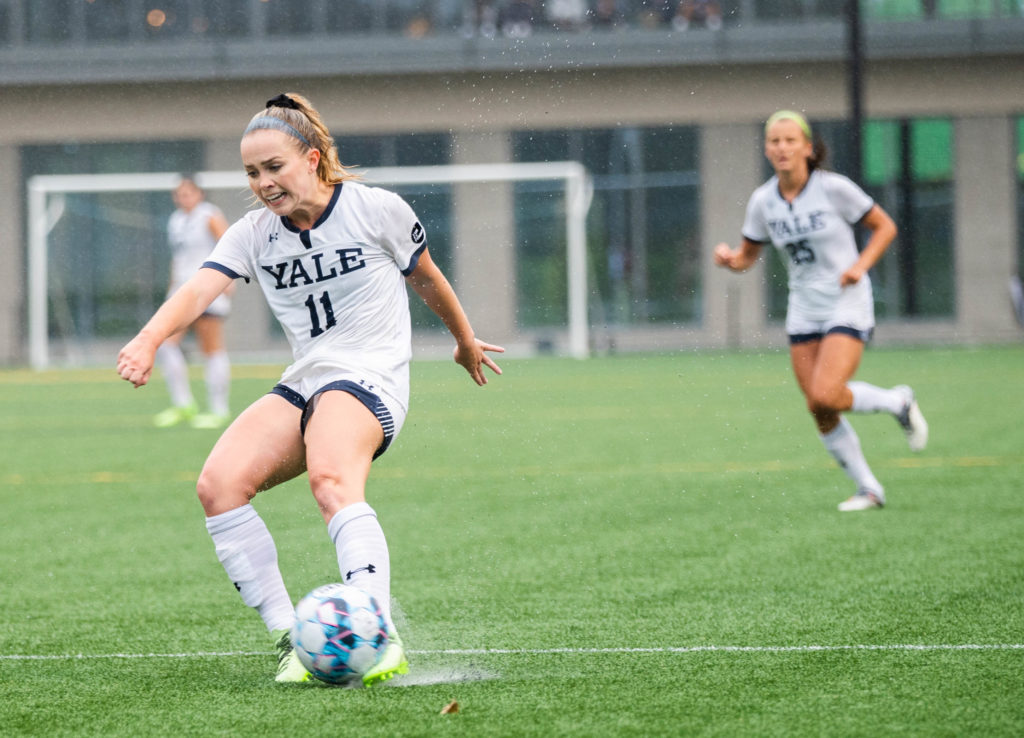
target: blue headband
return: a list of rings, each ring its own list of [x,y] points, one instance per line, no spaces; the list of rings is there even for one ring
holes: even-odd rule
[[[252,131],[261,129],[276,130],[283,132],[299,140],[309,148],[313,148],[311,144],[301,132],[286,122],[276,117],[270,116],[260,116],[251,121],[243,133],[243,137]]]

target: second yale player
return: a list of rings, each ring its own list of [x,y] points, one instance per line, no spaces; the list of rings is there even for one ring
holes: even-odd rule
[[[733,249],[723,242],[714,249],[715,263],[735,271],[745,271],[755,262],[764,243],[773,243],[787,267],[789,292],[786,321],[793,371],[826,448],[855,483],[855,494],[838,506],[844,512],[883,507],[885,500],[884,490],[866,462],[858,436],[842,412],[890,412],[905,430],[911,450],[920,451],[926,446],[928,429],[911,389],[905,385],[887,389],[852,380],[874,326],[873,296],[868,272],[896,236],[897,230],[888,214],[847,177],[821,169],[825,148],[814,141],[807,119],[794,111],[780,111],[770,116],[765,127],[765,153],[776,174],[754,192],[748,203],[740,247]],[[872,232],[863,252],[858,252],[852,225],[861,222]]]
[[[412,209],[397,194],[364,186],[341,166],[333,140],[317,111],[301,95],[280,95],[252,118],[241,139],[241,159],[251,187],[263,207],[233,223],[203,267],[165,303],[118,356],[119,375],[139,387],[149,379],[156,347],[203,312],[236,279],[257,280],[291,344],[294,359],[272,391],[252,404],[223,433],[205,463],[196,488],[219,559],[246,604],[255,607],[273,636],[279,655],[277,681],[305,681],[309,676],[291,649],[289,634],[295,612],[278,567],[275,543],[251,501],[256,494],[305,472],[335,548],[342,581],[373,594],[384,609],[391,641],[377,666],[362,678],[368,685],[407,671],[407,659],[390,613],[390,564],[386,541],[375,512],[365,501],[365,485],[373,459],[385,452],[401,429],[408,405],[411,332],[406,285],[410,285],[443,321],[456,340],[454,357],[478,385],[485,385],[484,365],[500,375],[500,369],[485,352],[504,349],[478,340],[452,288],[429,255],[425,233]]]

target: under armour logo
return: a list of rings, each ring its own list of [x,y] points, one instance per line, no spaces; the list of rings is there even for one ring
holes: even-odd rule
[[[279,233],[272,233],[270,234],[269,235],[268,242],[272,243],[273,242],[279,239]]]
[[[368,564],[367,566],[355,569],[347,572],[345,576],[346,581],[349,581],[356,574],[362,571],[366,571],[368,574],[372,574],[376,572],[376,567],[372,564]]]

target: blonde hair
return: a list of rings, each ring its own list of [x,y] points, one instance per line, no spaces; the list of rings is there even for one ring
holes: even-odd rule
[[[349,171],[341,164],[335,142],[318,112],[304,96],[290,92],[279,95],[268,101],[265,109],[253,116],[242,137],[253,130],[266,129],[280,130],[293,138],[302,151],[317,149],[320,153],[317,169],[317,178],[326,184],[333,185],[347,180],[358,179],[359,175]]]

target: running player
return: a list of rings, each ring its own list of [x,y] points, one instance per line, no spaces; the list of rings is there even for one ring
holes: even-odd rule
[[[172,406],[154,416],[154,424],[164,429],[186,421],[196,428],[218,428],[228,424],[229,414],[230,364],[223,337],[223,322],[230,312],[230,296],[224,293],[215,299],[190,327],[194,332],[205,363],[204,375],[208,400],[208,412],[199,413],[191,390],[186,359],[180,345],[186,330],[168,338],[158,349],[157,359],[170,393]],[[177,208],[167,223],[168,239],[172,253],[168,298],[200,268],[228,227],[228,223],[219,208],[205,200],[204,194],[192,178],[185,176],[171,193]]]
[[[279,655],[277,682],[305,681],[309,676],[293,652],[288,635],[295,613],[278,567],[275,543],[250,501],[256,494],[305,472],[335,546],[342,580],[375,596],[383,608],[391,638],[379,664],[362,678],[367,685],[407,671],[407,661],[390,613],[390,565],[386,541],[374,511],[364,497],[371,461],[387,449],[401,429],[408,405],[411,332],[406,283],[437,313],[455,338],[454,358],[479,386],[487,383],[482,367],[502,373],[486,352],[504,349],[478,340],[454,292],[430,256],[424,231],[409,205],[392,192],[365,186],[341,166],[333,140],[317,111],[299,94],[275,97],[251,119],[241,138],[241,158],[252,190],[263,206],[232,225],[202,268],[166,302],[118,356],[118,374],[138,387],[148,381],[157,345],[195,319],[234,279],[257,280],[291,344],[294,360],[270,393],[257,400],[227,428],[209,455],[196,486],[217,555],[245,603],[256,608],[273,636]]]
[[[770,116],[765,127],[765,153],[776,174],[752,194],[747,207],[740,247],[733,249],[723,242],[714,247],[715,264],[737,271],[745,271],[757,260],[763,243],[772,242],[787,265],[789,291],[786,324],[793,370],[825,447],[856,485],[856,493],[838,506],[840,511],[857,511],[883,507],[885,501],[884,489],[867,464],[856,432],[841,413],[888,411],[900,422],[913,452],[925,448],[929,430],[910,387],[902,385],[887,390],[864,382],[851,381],[874,327],[873,296],[868,272],[896,236],[897,228],[887,213],[847,177],[820,168],[825,156],[824,145],[813,137],[810,126],[800,113],[782,110]],[[864,249],[859,254],[852,225],[861,222],[872,232]]]

